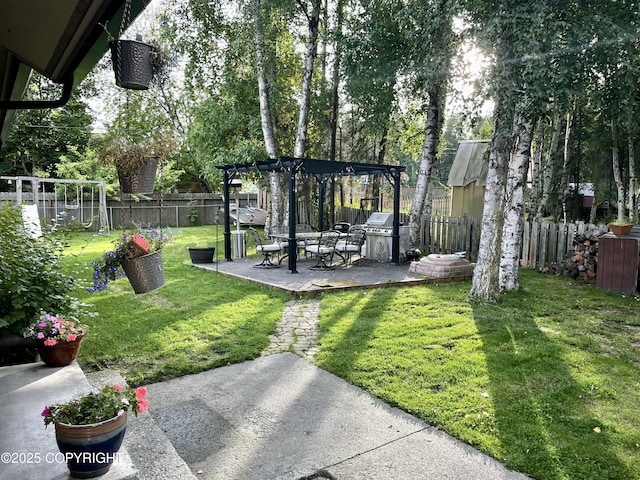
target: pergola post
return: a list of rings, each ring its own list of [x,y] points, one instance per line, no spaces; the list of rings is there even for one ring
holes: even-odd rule
[[[297,250],[296,227],[297,220],[296,217],[296,164],[295,162],[290,166],[289,173],[289,218],[288,241],[288,269],[291,274],[297,274],[296,263],[297,265]]]
[[[319,194],[318,203],[319,207],[318,226],[318,231],[324,231],[324,209],[325,187],[325,180],[323,176],[320,176],[319,189]]]
[[[399,232],[400,214],[400,197],[401,191],[400,187],[401,173],[395,169],[392,173],[394,191],[393,214],[392,241],[392,262],[396,265],[400,265],[400,236]]]
[[[225,261],[232,261],[231,242],[230,219],[230,191],[229,187],[230,179],[228,172],[228,170],[224,170],[223,175],[223,182],[224,228],[224,241]]]

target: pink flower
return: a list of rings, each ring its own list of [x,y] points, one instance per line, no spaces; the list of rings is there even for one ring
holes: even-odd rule
[[[51,411],[48,407],[44,407],[46,408],[42,411],[41,416],[45,417],[46,416],[50,414],[51,412]]]
[[[123,388],[122,386],[118,384],[115,384],[113,385],[115,390],[119,392],[120,392],[124,389]]]
[[[126,411],[122,409],[118,411],[117,414],[118,417],[122,416],[125,412]]]
[[[44,322],[39,323],[38,326],[40,328],[45,328],[47,325],[47,323],[43,321]]]
[[[76,340],[77,339],[77,335],[75,334],[69,334],[67,338],[69,342],[70,340],[71,342]]]
[[[56,345],[57,341],[53,339],[48,339],[44,340],[44,345],[47,346],[51,346]]]
[[[36,337],[38,338],[36,339],[44,339],[44,334],[42,332],[38,332]]]
[[[139,405],[137,410],[139,414],[146,412],[148,408],[148,400],[144,399],[139,399],[138,402]]]
[[[147,391],[145,387],[138,387],[135,392],[136,394],[136,398],[138,401],[142,401],[146,395],[147,393]]]

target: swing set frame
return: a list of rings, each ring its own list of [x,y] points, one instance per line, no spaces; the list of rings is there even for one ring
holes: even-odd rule
[[[31,184],[33,197],[31,203],[37,206],[40,212],[40,187],[42,184],[42,206],[43,218],[48,221],[46,213],[46,201],[44,189],[44,184],[48,183],[64,185],[65,190],[64,201],[64,212],[68,207],[66,189],[69,184],[76,185],[76,205],[74,209],[82,209],[83,203],[82,199],[83,185],[90,185],[92,189],[91,210],[92,218],[93,216],[93,190],[98,186],[98,195],[99,199],[98,206],[98,231],[102,231],[108,234],[110,231],[107,209],[105,181],[31,177],[23,176],[1,176],[0,179],[15,182],[16,194],[16,205],[23,205],[23,182],[27,182]],[[50,220],[54,223],[56,223],[60,214],[58,210],[58,196],[56,191],[55,204],[56,215]],[[91,228],[93,221],[93,217],[90,221],[88,225],[84,225],[82,217],[80,221],[85,228]]]

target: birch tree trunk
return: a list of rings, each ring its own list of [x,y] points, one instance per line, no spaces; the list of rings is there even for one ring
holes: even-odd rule
[[[617,220],[620,222],[624,221],[625,213],[625,191],[623,182],[621,176],[619,157],[618,132],[617,124],[615,120],[611,120],[612,148],[612,159],[614,180],[616,184],[618,197],[617,204],[618,213],[617,214]]]
[[[531,156],[532,158],[531,163],[532,167],[531,172],[532,183],[531,192],[531,196],[527,212],[527,216],[529,220],[533,219],[539,203],[540,184],[541,180],[540,176],[542,172],[542,155],[544,140],[544,121],[541,117],[537,123],[537,127],[535,137],[535,147]]]
[[[509,163],[505,194],[504,223],[501,244],[500,291],[516,290],[520,288],[519,273],[520,248],[523,229],[524,198],[526,178],[531,154],[531,147],[533,131],[533,124],[520,114],[514,118],[514,148]]]
[[[261,124],[265,146],[268,156],[273,159],[278,158],[277,144],[273,125],[270,99],[268,76],[265,61],[266,53],[261,0],[254,0],[254,23],[256,51],[256,67],[258,84]],[[271,201],[268,207],[268,215],[265,224],[265,230],[269,231],[271,226],[282,223],[284,204],[283,190],[280,185],[280,175],[276,173],[269,173],[268,180]]]
[[[562,174],[561,179],[562,202],[563,218],[563,223],[568,223],[568,201],[570,193],[569,186],[569,152],[570,136],[572,131],[574,115],[573,107],[567,114],[566,120],[565,131]]]
[[[320,14],[321,10],[321,0],[312,0],[312,10],[310,14],[305,9],[305,15],[307,16],[309,32],[306,47],[305,60],[303,76],[300,99],[300,107],[297,132],[296,136],[294,152],[294,157],[301,158],[305,154],[311,97],[312,78],[313,74],[314,64],[317,54],[318,35]]]
[[[539,222],[545,214],[550,193],[551,185],[556,162],[561,128],[562,124],[560,115],[557,112],[554,118],[554,125],[552,137],[546,159],[544,169],[542,187],[542,193],[538,207],[536,218]]]
[[[329,122],[330,134],[330,148],[329,159],[333,161],[336,157],[337,130],[338,118],[339,96],[338,92],[340,77],[340,61],[342,53],[342,46],[343,4],[343,0],[338,0],[336,6],[336,13],[335,40],[334,44],[335,52],[332,68],[331,103],[331,113]]]
[[[628,188],[628,200],[627,204],[628,208],[628,215],[631,222],[635,222],[637,217],[636,192],[635,156],[634,143],[634,137],[629,133],[628,140],[628,169],[629,173]]]
[[[419,246],[420,242],[420,229],[422,216],[431,214],[431,205],[429,191],[429,187],[432,183],[433,173],[437,158],[437,153],[439,141],[441,124],[440,117],[440,87],[428,92],[429,100],[425,130],[425,136],[423,141],[420,164],[415,192],[409,218],[410,232],[410,239],[411,245]]]
[[[503,104],[504,100],[498,98],[494,112],[494,122],[491,149],[484,198],[484,207],[481,228],[481,233],[477,261],[474,271],[472,286],[469,296],[490,301],[498,301],[500,292],[499,277],[501,254],[502,233],[504,221],[504,198],[507,168],[511,151],[510,125],[511,117]]]

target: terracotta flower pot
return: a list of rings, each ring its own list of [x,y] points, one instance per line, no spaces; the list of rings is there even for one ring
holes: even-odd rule
[[[618,235],[628,235],[631,231],[633,227],[632,223],[619,224],[613,223],[609,223],[611,224],[608,224],[609,229],[613,234]]]
[[[67,465],[73,477],[90,478],[102,475],[109,470],[123,441],[127,423],[127,411],[121,415],[99,423],[84,425],[72,425],[61,423],[55,423],[56,440],[59,448],[67,459]]]
[[[73,362],[77,357],[80,349],[81,342],[84,336],[84,333],[77,336],[76,340],[72,341],[58,341],[55,345],[49,346],[45,345],[43,340],[38,340],[36,345],[42,361],[48,366],[53,367],[59,367],[66,366]]]

